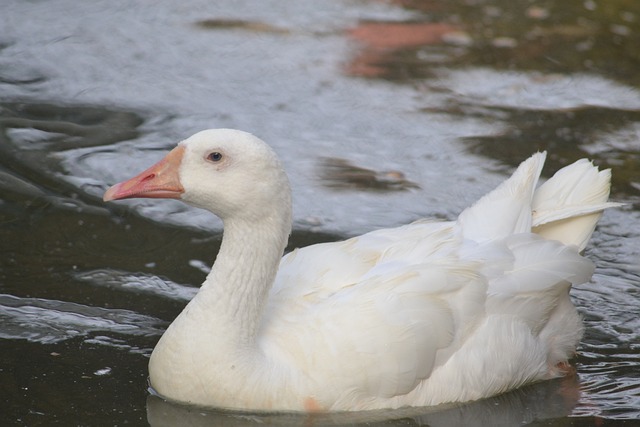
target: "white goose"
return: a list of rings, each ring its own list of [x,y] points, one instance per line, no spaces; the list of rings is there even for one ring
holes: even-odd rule
[[[569,287],[590,280],[593,264],[580,255],[604,209],[617,204],[608,203],[610,171],[600,171],[584,158],[565,168],[536,190],[545,155],[539,152],[521,164],[514,175],[451,222],[422,221],[392,229],[379,230],[341,242],[319,244],[296,250],[281,259],[291,228],[291,198],[288,180],[274,152],[263,141],[243,131],[219,129],[200,132],[177,145],[163,160],[132,179],[111,187],[104,195],[105,201],[134,197],[175,198],[213,212],[224,221],[224,237],[215,264],[197,294],[165,332],[153,352],[149,365],[151,386],[163,397],[184,403],[251,411],[347,411],[432,405],[473,400],[495,395],[531,382],[562,376],[582,334],[581,321],[568,296]]]

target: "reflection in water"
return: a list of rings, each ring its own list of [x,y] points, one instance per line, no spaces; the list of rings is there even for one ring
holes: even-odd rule
[[[409,74],[403,68],[409,63],[416,62],[408,60],[401,53],[407,49],[413,49],[429,45],[441,45],[447,37],[452,38],[459,34],[458,28],[454,25],[442,23],[408,22],[401,23],[395,22],[361,22],[357,27],[349,31],[349,36],[360,43],[360,48],[357,54],[350,62],[345,71],[348,75],[364,77],[380,77],[403,80],[407,78]]]
[[[388,411],[374,411],[347,413],[304,415],[292,414],[258,414],[227,412],[190,407],[167,402],[156,396],[149,396],[147,403],[147,415],[149,423],[154,427],[182,425],[201,426],[239,426],[266,425],[288,426],[307,425],[321,426],[350,425],[367,425],[394,426],[421,425],[435,427],[458,426],[462,427],[509,426],[518,426],[537,420],[542,420],[562,417],[570,414],[578,400],[580,394],[577,376],[573,375],[565,378],[536,384],[495,397],[465,404],[447,405],[431,408],[411,408]]]
[[[142,122],[142,118],[133,113],[96,107],[82,106],[64,106],[46,103],[14,102],[0,104],[0,190],[3,190],[3,196],[26,207],[54,205],[63,209],[94,209],[84,202],[95,202],[96,198],[88,198],[86,193],[78,190],[77,186],[59,179],[63,171],[59,163],[61,159],[56,154],[65,150],[98,147],[138,136],[137,128]]]
[[[117,271],[110,269],[98,269],[84,272],[80,272],[74,275],[75,279],[88,283],[94,286],[107,287],[114,290],[122,290],[142,294],[146,293],[175,300],[188,302],[196,293],[198,288],[187,286],[177,284],[156,275],[137,273],[136,274],[124,271]]]
[[[20,298],[9,295],[0,295],[0,321],[2,325],[0,332],[0,339],[23,339],[44,344],[49,344],[80,336],[81,337],[96,333],[113,333],[125,335],[139,335],[148,336],[161,335],[167,326],[164,322],[152,317],[139,314],[128,310],[93,307],[65,301],[58,301],[35,298]]]
[[[378,191],[396,191],[407,190],[413,188],[419,188],[418,185],[406,179],[403,173],[395,170],[383,171],[378,172],[373,170],[353,165],[344,159],[336,158],[323,158],[321,165],[321,176],[325,185],[331,188],[338,189],[352,189]]]
[[[422,15],[422,19],[428,23],[420,22],[414,35],[411,31],[417,20],[402,22],[363,22],[353,33],[356,39],[365,41],[377,55],[370,55],[366,49],[349,70],[359,71],[362,76],[409,79],[432,77],[432,67],[444,64],[449,67],[486,66],[496,69],[528,71],[533,70],[562,73],[592,72],[635,85],[640,85],[640,51],[636,48],[640,43],[640,4],[634,0],[623,0],[575,2],[549,1],[537,5],[528,1],[450,2],[443,0],[428,1],[418,0],[394,0],[399,4]],[[442,42],[449,43],[448,49],[425,49],[429,45]],[[375,46],[384,46],[376,41],[384,37],[392,44],[383,50]]]
[[[615,172],[612,177],[613,191],[639,196],[640,190],[635,184],[640,182],[640,151],[637,139],[627,138],[625,146],[623,138],[609,138],[603,139],[603,135],[617,133],[621,130],[640,122],[640,110],[617,109],[597,106],[584,106],[568,109],[555,109],[551,110],[493,107],[487,106],[481,115],[498,117],[505,125],[505,131],[495,135],[489,135],[466,138],[473,152],[499,159],[507,165],[516,166],[515,159],[521,158],[534,150],[546,150],[550,153],[548,164],[550,170],[555,170],[580,158],[586,157],[595,160],[602,168],[615,167]],[[462,111],[466,110],[462,104]],[[473,111],[467,113],[474,115]]]
[[[203,29],[212,30],[235,29],[247,30],[248,31],[260,33],[285,34],[283,35],[290,34],[288,30],[271,25],[263,22],[232,19],[204,19],[206,20],[201,20],[195,23],[196,26]]]
[[[134,138],[140,135],[136,128],[142,124],[143,119],[134,113],[92,106],[67,106],[49,103],[17,102],[2,102],[0,106],[0,129],[10,137],[11,141],[18,144],[22,150],[27,151],[42,149],[57,151],[87,147],[96,147]]]

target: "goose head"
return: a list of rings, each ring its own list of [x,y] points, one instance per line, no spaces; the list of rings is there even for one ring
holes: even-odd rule
[[[103,199],[107,201],[131,198],[171,198],[181,200],[191,205],[209,210],[224,220],[228,218],[244,218],[247,222],[274,215],[290,215],[290,190],[287,177],[276,155],[266,143],[249,133],[230,129],[212,129],[200,132],[181,142],[160,161],[135,177],[112,186],[105,193]]]

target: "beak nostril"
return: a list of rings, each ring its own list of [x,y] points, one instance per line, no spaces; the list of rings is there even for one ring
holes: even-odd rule
[[[141,181],[141,182],[145,182],[154,179],[156,176],[157,175],[153,173],[144,177]]]

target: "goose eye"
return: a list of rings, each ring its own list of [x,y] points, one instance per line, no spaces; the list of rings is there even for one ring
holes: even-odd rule
[[[223,157],[221,153],[219,152],[213,152],[209,154],[208,153],[207,159],[210,161],[214,162],[218,162],[223,159],[221,158]]]

